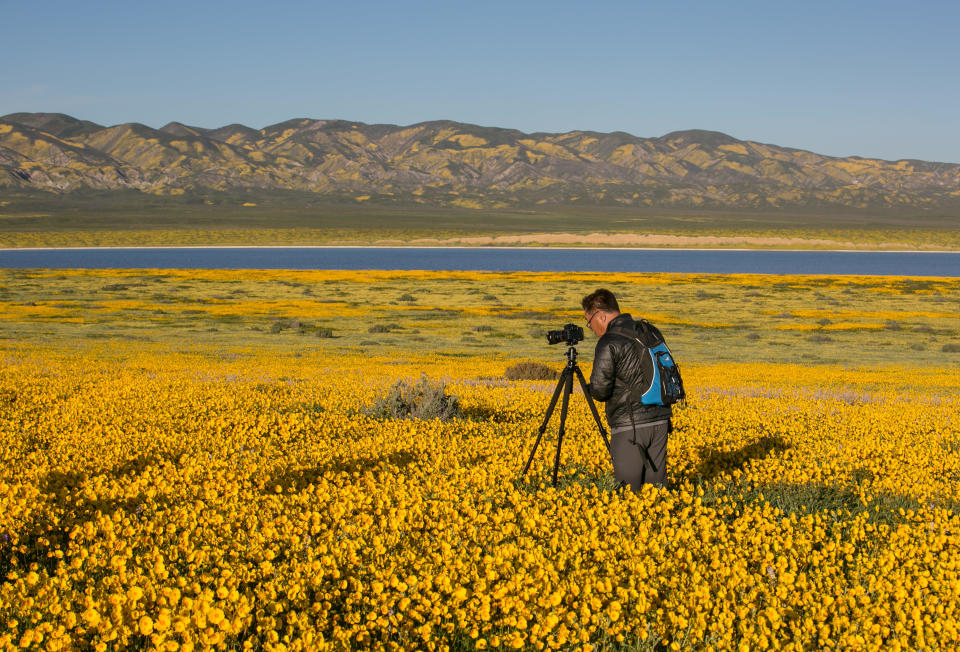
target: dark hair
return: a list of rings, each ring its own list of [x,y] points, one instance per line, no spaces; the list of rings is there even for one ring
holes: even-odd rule
[[[620,312],[619,306],[616,298],[611,291],[604,289],[599,289],[583,298],[581,303],[585,312],[603,311],[606,312]]]

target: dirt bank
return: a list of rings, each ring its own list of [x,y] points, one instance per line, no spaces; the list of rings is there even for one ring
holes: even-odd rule
[[[413,245],[462,245],[473,246],[547,245],[586,246],[711,248],[716,247],[867,249],[916,249],[917,247],[895,242],[857,243],[848,241],[812,238],[791,237],[735,236],[693,236],[619,233],[593,233],[587,234],[565,233],[541,233],[537,234],[487,236],[473,236],[443,239],[435,238],[422,238],[410,240],[403,243]],[[374,244],[398,244],[396,240],[379,241]]]

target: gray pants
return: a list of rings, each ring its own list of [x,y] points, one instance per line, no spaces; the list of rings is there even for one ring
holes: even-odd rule
[[[666,454],[668,434],[672,428],[669,420],[637,424],[635,431],[633,426],[619,427],[611,431],[610,444],[615,479],[620,483],[629,485],[632,491],[638,491],[645,482],[663,488],[666,484]]]

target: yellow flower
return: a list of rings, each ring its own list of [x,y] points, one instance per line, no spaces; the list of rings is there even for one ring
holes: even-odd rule
[[[151,634],[154,630],[154,624],[152,619],[148,616],[144,615],[139,619],[138,624],[138,629],[141,634],[146,636]]]
[[[82,617],[83,621],[87,626],[92,628],[97,626],[101,622],[101,617],[99,613],[95,610],[91,608],[83,612]]]

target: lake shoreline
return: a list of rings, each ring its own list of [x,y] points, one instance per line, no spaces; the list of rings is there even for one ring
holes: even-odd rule
[[[494,251],[513,250],[582,251],[675,251],[679,252],[694,251],[714,252],[718,251],[767,252],[869,253],[874,254],[892,253],[903,254],[949,254],[960,253],[960,250],[948,249],[854,249],[751,247],[675,247],[575,246],[513,245],[472,246],[466,245],[419,245],[203,245],[103,246],[51,247],[0,247],[0,252],[33,251],[39,252],[62,251],[165,250],[280,250],[284,249],[333,250],[355,249],[402,250],[418,249],[429,250],[490,250]]]

